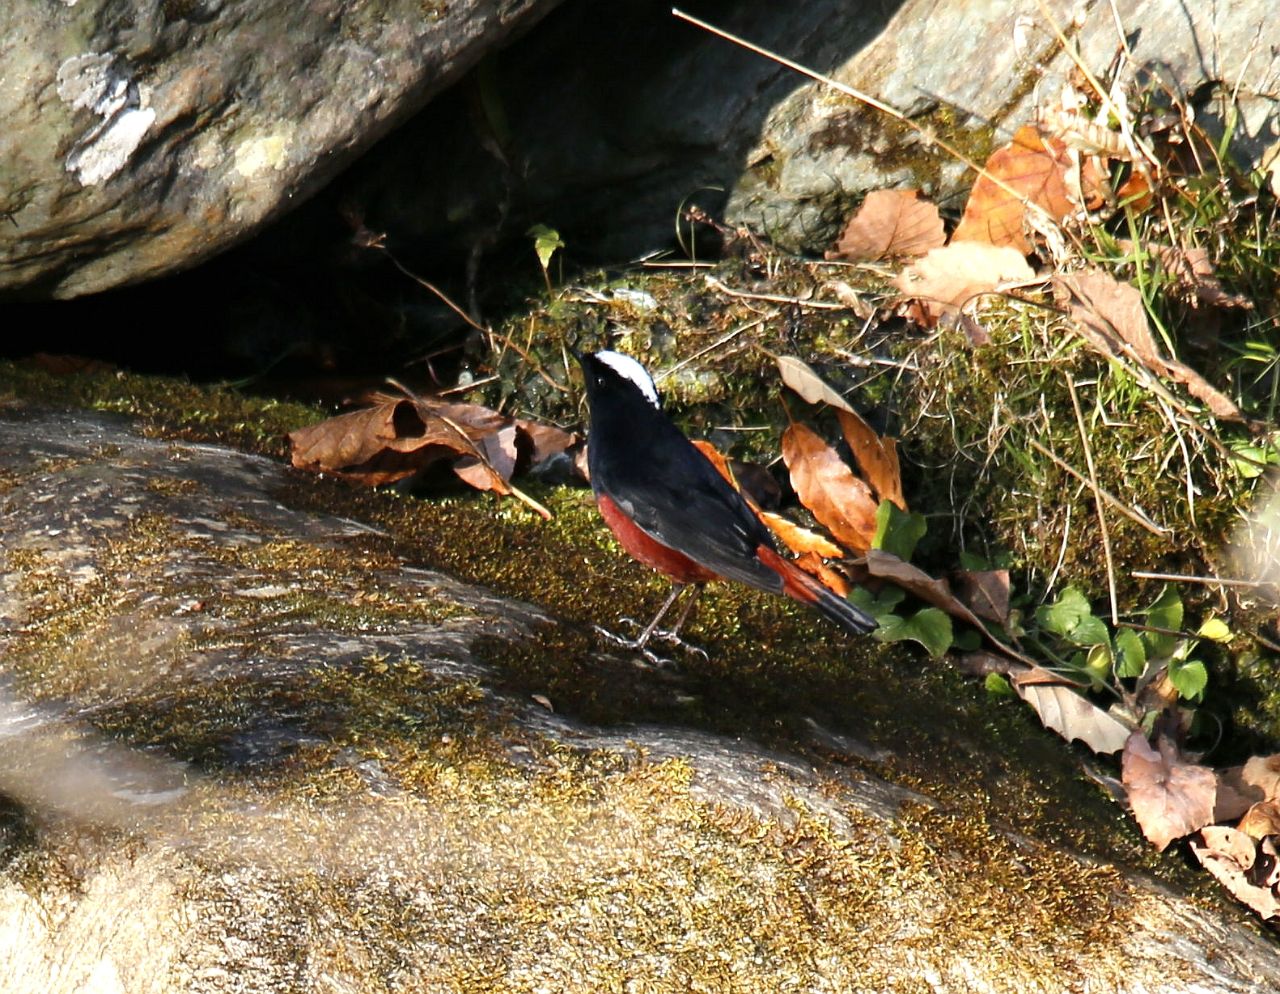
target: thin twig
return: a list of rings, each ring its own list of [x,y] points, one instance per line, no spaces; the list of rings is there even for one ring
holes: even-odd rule
[[[1109,531],[1105,514],[1104,503],[1097,480],[1096,470],[1088,437],[1088,433],[1073,378],[1069,373],[1064,373],[1072,403],[1084,452],[1089,478],[1087,482],[1093,494],[1101,535],[1107,573],[1112,625],[1119,621],[1117,587]]]
[[[1118,511],[1152,533],[1160,537],[1167,537],[1169,530],[1155,523],[1140,511],[1129,507],[1108,491],[1099,486],[1097,493]],[[1058,456],[1052,451],[1034,439],[1027,439],[1028,444],[1039,453],[1049,459],[1061,470],[1082,483],[1088,484],[1088,480],[1073,467]]]
[[[405,267],[383,244],[376,244],[371,246],[384,252],[387,257],[400,272],[432,293],[469,325],[486,336],[491,353],[498,353],[495,340],[512,349],[546,382],[554,389],[562,393],[570,393],[569,388],[551,378],[529,352],[518,345],[508,337],[478,323],[438,287]]]
[[[762,324],[774,314],[763,316],[729,331],[714,342],[662,372],[656,374],[655,379],[660,380],[665,379],[684,367],[722,346],[747,331]]]
[[[1280,586],[1276,581],[1202,576],[1194,575],[1161,573],[1141,571],[1131,571],[1131,577],[1142,579],[1149,579],[1170,582],[1185,582],[1213,586],[1248,588],[1251,589]]]
[[[848,305],[842,303],[817,301],[782,295],[754,293],[732,289],[714,276],[708,275],[703,278],[708,286],[731,297],[794,305],[804,308],[835,310],[849,310]]]

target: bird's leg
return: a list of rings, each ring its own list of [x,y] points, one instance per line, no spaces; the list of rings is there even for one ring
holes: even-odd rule
[[[654,637],[660,638],[664,641],[695,652],[706,654],[700,648],[688,644],[679,639],[677,634],[690,613],[693,605],[697,600],[703,584],[698,583],[680,615],[673,629],[664,632],[657,627],[689,585],[682,583],[675,583],[672,590],[653,618],[636,639],[624,639],[598,626],[596,630],[614,643],[624,648],[639,651],[647,658],[656,663],[665,663],[670,661],[658,656],[646,647],[648,643]]]
[[[681,639],[678,634],[698,600],[704,584],[699,582],[694,584],[692,592],[688,598],[674,626],[668,630],[659,630],[656,625],[673,605],[678,596],[684,592],[686,584],[678,584],[658,614],[639,638],[639,648],[648,655],[648,651],[642,647],[652,637],[656,637],[668,644],[708,658],[704,650]]]
[[[688,614],[689,607],[696,598],[697,590],[695,589],[694,596],[681,614],[674,629],[664,632],[658,630],[658,625],[688,586],[682,583],[674,583],[672,591],[653,619],[638,638],[636,647],[641,649],[646,645],[650,638],[656,634],[666,640],[679,641],[675,637],[676,633]]]
[[[678,633],[682,628],[684,624],[700,597],[704,585],[701,583],[696,583],[692,595],[689,597],[685,606],[672,629],[665,633],[669,638],[677,640]]]

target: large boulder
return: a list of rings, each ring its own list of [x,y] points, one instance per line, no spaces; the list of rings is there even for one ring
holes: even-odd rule
[[[727,634],[676,667],[652,667],[587,635],[555,574],[608,589],[599,600],[617,610],[608,549],[493,510],[489,497],[461,505],[374,499],[359,506],[408,528],[394,537],[322,509],[348,506],[344,491],[295,479],[281,464],[216,446],[164,439],[117,416],[35,408],[10,399],[0,424],[0,987],[7,993],[388,991],[811,990],[1239,992],[1262,991],[1280,971],[1280,951],[1236,908],[1184,893],[1190,875],[1172,853],[1159,862],[1166,884],[1128,866],[1144,846],[1054,738],[967,690],[871,642],[795,632],[813,616],[768,616],[761,594],[735,612],[713,597],[706,608]],[[510,535],[492,575],[519,575],[540,606],[449,576],[411,554],[416,542],[460,549],[457,562],[475,564],[495,531]]]
[[[485,53],[555,5],[558,0],[462,0],[445,4],[418,0],[324,0],[304,5],[227,3],[221,0],[65,0],[61,3],[15,0],[0,7],[0,220],[0,291],[20,289],[30,296],[71,297],[187,268],[246,237],[317,190],[370,145],[461,75]]]

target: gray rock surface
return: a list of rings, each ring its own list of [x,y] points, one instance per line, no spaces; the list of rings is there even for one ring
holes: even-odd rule
[[[228,3],[222,0],[64,0],[60,3],[14,0],[0,8],[0,291],[22,288],[28,295],[75,296],[186,268],[250,235],[315,191],[371,144],[465,72],[482,55],[555,5],[556,0],[466,0],[446,4],[416,0],[332,0],[304,5]]]
[[[941,110],[963,127],[993,131],[995,145],[1007,141],[1021,125],[1035,121],[1038,104],[1051,102],[1075,67],[1037,6],[1009,0],[975,4],[961,0],[909,0],[900,6],[871,43],[855,52],[829,75],[918,119]],[[1046,0],[1045,7],[1079,50],[1085,65],[1104,81],[1121,45],[1115,10],[1130,52],[1115,76],[1130,93],[1153,81],[1197,110],[1197,123],[1213,135],[1221,135],[1225,118],[1240,115],[1231,150],[1245,168],[1257,168],[1280,139],[1280,26],[1269,3],[1185,4],[1162,0],[1126,0],[1083,7],[1065,0]],[[788,249],[819,251],[831,244],[852,203],[870,189],[913,184],[942,199],[968,188],[974,177],[959,162],[922,147],[917,134],[816,82],[793,93],[774,107],[746,161],[746,171],[734,178],[726,212],[728,219],[768,234]]]
[[[814,728],[820,751],[771,748],[689,723],[593,725],[515,688],[506,672],[520,652],[557,639],[564,626],[549,613],[403,561],[373,528],[281,503],[291,476],[281,465],[222,448],[146,437],[121,417],[9,407],[0,423],[0,941],[0,988],[11,994],[68,992],[528,990],[824,990],[1252,992],[1265,989],[1280,967],[1280,948],[1240,915],[1176,895],[1141,875],[1084,860],[1057,844],[999,827],[1008,814],[972,815],[932,795],[940,782],[892,783],[890,750]],[[594,647],[594,670],[683,693],[679,671],[644,670]]]

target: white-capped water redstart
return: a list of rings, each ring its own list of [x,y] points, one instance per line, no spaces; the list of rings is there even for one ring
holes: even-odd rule
[[[687,584],[701,585],[716,578],[734,580],[808,604],[851,633],[862,634],[876,628],[875,620],[778,553],[771,534],[742,497],[664,413],[653,379],[638,361],[619,352],[605,351],[577,356],[584,372],[591,421],[588,445],[588,470],[600,513],[626,551],[637,560],[668,575],[676,586],[654,619],[629,646],[642,650]],[[685,621],[683,614],[670,635]]]

